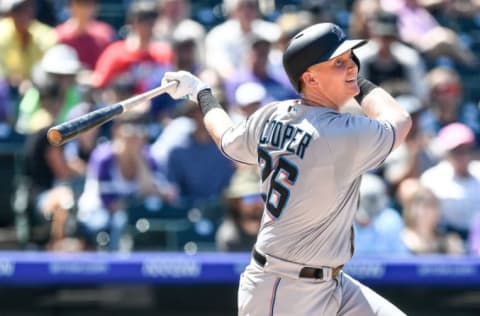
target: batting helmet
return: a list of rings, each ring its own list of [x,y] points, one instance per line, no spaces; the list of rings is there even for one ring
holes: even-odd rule
[[[365,44],[367,41],[362,39],[354,40],[348,40],[345,34],[339,26],[331,23],[320,23],[308,27],[294,36],[290,41],[283,55],[283,65],[291,83],[298,92],[300,91],[300,77],[309,67],[318,63],[323,62],[338,56],[351,49],[357,48]],[[354,54],[354,60],[359,67],[359,61]]]

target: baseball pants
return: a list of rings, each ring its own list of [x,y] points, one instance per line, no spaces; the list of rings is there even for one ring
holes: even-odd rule
[[[335,279],[331,279],[326,281],[313,279],[293,278],[272,272],[265,272],[263,268],[252,260],[241,276],[238,293],[238,315],[243,316],[322,316],[340,315],[345,316],[368,316],[372,315],[385,316],[400,316],[405,314],[384,298],[356,280],[344,272],[340,272]]]

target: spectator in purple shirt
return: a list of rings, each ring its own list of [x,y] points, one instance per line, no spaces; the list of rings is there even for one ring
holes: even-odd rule
[[[169,186],[162,185],[160,171],[151,156],[147,144],[147,132],[143,120],[143,116],[132,114],[124,116],[112,126],[112,140],[102,144],[94,150],[89,161],[84,190],[79,199],[77,216],[80,230],[90,247],[102,246],[112,250],[121,250],[121,240],[128,221],[127,211],[130,203],[136,199],[156,196],[162,199],[170,200],[172,192],[168,191]]]

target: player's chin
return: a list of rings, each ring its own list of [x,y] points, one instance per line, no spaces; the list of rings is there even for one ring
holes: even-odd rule
[[[360,91],[356,80],[352,80],[350,81],[346,81],[345,84],[346,91],[348,91],[348,94],[351,94],[351,97],[356,96]]]

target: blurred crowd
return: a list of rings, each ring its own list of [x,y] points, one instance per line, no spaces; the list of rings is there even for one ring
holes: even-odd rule
[[[480,0],[376,0],[328,1],[221,0],[198,3],[186,0],[136,0],[111,2],[96,0],[0,0],[0,145],[10,139],[20,140],[21,153],[15,163],[15,185],[11,202],[18,248],[70,251],[130,251],[148,249],[194,252],[203,250],[250,251],[255,240],[264,207],[256,167],[237,164],[226,159],[211,140],[202,122],[202,115],[196,105],[187,100],[175,101],[165,93],[59,147],[48,144],[46,133],[52,126],[157,87],[166,71],[188,70],[209,84],[234,121],[240,123],[258,108],[272,101],[298,97],[282,68],[282,52],[291,37],[310,24],[329,21],[340,24],[351,37],[369,39],[369,44],[355,51],[361,62],[360,73],[392,94],[412,114],[413,126],[406,143],[392,153],[381,168],[362,177],[360,206],[355,221],[355,249],[357,255],[480,254],[480,124],[479,91],[474,80],[480,69]],[[121,14],[117,25],[107,19],[112,4]],[[359,111],[355,106],[346,106],[345,111]]]

